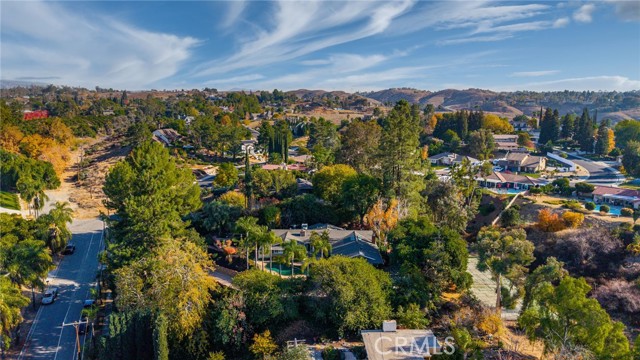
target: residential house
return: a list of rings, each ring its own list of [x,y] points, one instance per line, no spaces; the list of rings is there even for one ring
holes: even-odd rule
[[[166,129],[161,129],[153,131],[152,135],[152,139],[163,144],[166,146],[173,146],[173,143],[181,138],[181,136],[176,130],[169,128],[164,128]]]
[[[464,158],[469,160],[472,164],[479,162],[479,160],[471,157],[467,156],[460,155],[455,153],[447,152],[435,155],[428,158],[432,165],[449,166],[456,164],[460,164]]]
[[[521,148],[517,143],[518,135],[512,135],[495,134],[493,135],[496,146],[497,151],[512,151],[517,150]]]
[[[319,224],[309,227],[303,224],[303,229],[273,229],[272,232],[282,239],[284,242],[293,240],[306,247],[311,256],[313,249],[310,244],[311,234],[316,233],[321,234],[326,231],[329,236],[329,241],[332,246],[330,256],[339,255],[351,258],[362,258],[374,265],[383,265],[383,260],[381,254],[373,239],[373,232],[368,230],[347,230],[328,224]],[[281,255],[283,250],[282,244],[272,246],[272,252],[274,256]]]
[[[397,329],[396,320],[384,321],[381,330],[362,330],[361,332],[368,360],[386,360],[390,359],[399,360],[423,360],[441,351],[442,347],[434,334],[431,330],[419,329]]]
[[[527,153],[515,152],[509,152],[504,159],[498,160],[498,165],[509,171],[520,172],[534,173],[542,171],[546,168],[546,157],[536,156]]]
[[[640,191],[630,189],[607,186],[595,186],[594,190],[591,194],[594,202],[598,204],[607,204],[617,206],[627,207],[635,209],[640,209]]]
[[[479,185],[486,188],[506,189],[523,190],[527,190],[534,187],[544,185],[548,182],[543,179],[537,179],[526,176],[503,172],[493,172],[493,173],[485,177],[479,174],[475,178]]]

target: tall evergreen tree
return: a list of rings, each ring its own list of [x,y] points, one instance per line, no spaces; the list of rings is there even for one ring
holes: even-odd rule
[[[610,146],[610,138],[609,123],[607,120],[603,120],[598,128],[597,136],[597,140],[595,146],[595,153],[599,155],[607,155],[611,151]]]
[[[573,115],[567,114],[565,114],[562,119],[562,127],[561,131],[560,136],[563,139],[568,139],[572,137],[574,132],[574,120]]]
[[[555,142],[560,138],[561,122],[558,110],[554,109],[552,117],[552,121],[550,127],[550,133],[552,142]]]
[[[578,122],[578,125],[576,131],[577,139],[580,145],[580,150],[587,152],[593,152],[593,142],[594,132],[593,123],[590,117],[588,109],[584,108],[583,112]]]
[[[551,108],[547,108],[545,111],[540,124],[540,134],[538,142],[540,144],[545,144],[550,141],[553,142],[555,137],[554,136],[554,114]]]
[[[190,169],[178,167],[166,148],[156,142],[146,142],[133,150],[126,159],[119,161],[108,173],[103,190],[109,199],[104,202],[108,208],[114,210],[120,219],[111,226],[111,239],[109,247],[111,265],[116,267],[147,254],[152,251],[168,238],[181,235],[186,230],[182,217],[200,207],[200,190]]]
[[[457,131],[456,131],[461,139],[465,139],[467,137],[468,133],[468,114],[465,110],[456,113],[456,127]]]
[[[412,116],[410,104],[405,100],[402,100],[397,103],[383,122],[383,129],[380,148],[381,154],[384,188],[392,191],[395,196],[399,198],[406,198],[409,191],[409,183],[413,173],[419,167],[419,159],[418,152],[420,128],[419,125],[419,118]]]
[[[252,170],[251,165],[249,160],[248,149],[245,153],[245,163],[244,186],[244,190],[247,201],[247,208],[250,212],[252,208],[253,188],[253,181]]]

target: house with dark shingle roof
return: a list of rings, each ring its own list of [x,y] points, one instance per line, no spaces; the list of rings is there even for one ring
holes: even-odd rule
[[[273,229],[272,232],[277,236],[281,238],[283,242],[295,241],[304,246],[311,256],[313,250],[310,244],[311,234],[316,233],[321,234],[326,231],[329,236],[329,241],[332,246],[330,256],[340,255],[351,258],[363,258],[373,265],[383,265],[383,260],[379,250],[373,239],[373,232],[369,230],[348,230],[328,224],[317,224],[300,229]],[[283,250],[282,245],[275,245],[271,247],[274,256],[281,255]]]
[[[497,164],[510,171],[524,172],[533,173],[537,172],[542,171],[546,168],[546,159],[545,157],[530,155],[529,153],[515,152],[509,152],[504,159],[500,160]]]
[[[456,164],[460,164],[465,158],[469,160],[472,164],[479,162],[479,160],[468,156],[465,156],[454,153],[449,152],[445,152],[440,154],[434,155],[428,158],[432,165],[437,165],[450,166]]]

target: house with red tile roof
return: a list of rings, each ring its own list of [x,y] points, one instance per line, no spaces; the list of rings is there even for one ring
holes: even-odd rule
[[[591,194],[594,202],[598,204],[606,204],[618,206],[628,207],[636,209],[640,209],[640,191],[630,189],[607,186],[595,186],[594,190]]]

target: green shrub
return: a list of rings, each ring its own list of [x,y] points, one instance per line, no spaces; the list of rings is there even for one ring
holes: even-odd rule
[[[529,191],[530,194],[540,194],[542,193],[542,189],[540,188],[530,188]]]
[[[593,202],[586,202],[584,206],[587,210],[591,211],[595,210],[596,206],[597,205]]]
[[[605,214],[610,212],[610,207],[607,205],[601,205],[599,210],[601,214],[602,213]]]
[[[568,200],[563,203],[563,207],[573,210],[582,210],[582,205],[579,201],[575,200]]]
[[[633,209],[629,208],[622,208],[620,213],[622,214],[620,215],[627,217],[631,217],[633,214]]]
[[[322,352],[322,358],[326,360],[340,360],[340,352],[332,346],[327,346]]]
[[[479,207],[479,211],[482,216],[486,216],[488,215],[495,210],[495,205],[492,203],[488,203],[484,204],[481,204]]]

